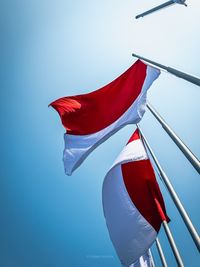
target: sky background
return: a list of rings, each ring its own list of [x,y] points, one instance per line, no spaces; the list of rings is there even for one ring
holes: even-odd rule
[[[187,1],[188,7],[177,5],[138,20],[134,19],[135,15],[163,2],[159,0],[150,1],[94,0],[78,1],[56,0],[0,0],[1,38],[1,73],[0,110],[1,128],[0,225],[0,267],[121,267],[109,238],[103,214],[101,198],[102,182],[107,171],[135,129],[135,125],[127,126],[95,150],[71,177],[65,176],[62,160],[64,129],[57,114],[48,104],[59,97],[90,92],[110,82],[132,65],[137,60],[130,55],[134,52],[161,63],[200,77],[200,56],[199,52],[200,42],[200,3],[196,0]],[[200,108],[199,104],[200,94],[199,87],[163,72],[149,92],[149,100],[194,153],[200,159],[200,133],[199,120]],[[200,233],[199,196],[200,183],[199,176],[151,114],[147,111],[140,125],[189,214],[196,228]],[[170,226],[186,266],[198,267],[200,263],[199,254],[163,184],[159,182],[171,221]],[[159,235],[169,266],[177,266],[162,229]],[[161,266],[155,247],[152,248],[157,266]]]

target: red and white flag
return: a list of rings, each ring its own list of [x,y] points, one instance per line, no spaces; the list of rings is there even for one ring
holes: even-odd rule
[[[141,264],[146,258],[146,264],[148,263],[148,258],[147,251],[155,240],[163,220],[169,221],[167,216],[163,199],[158,185],[156,179],[153,168],[147,154],[139,135],[139,131],[136,130],[125,147],[119,155],[104,180],[102,193],[104,214],[110,237],[121,262],[123,266],[142,266]],[[149,265],[142,265],[145,266],[151,266]]]
[[[93,150],[121,128],[128,124],[138,123],[142,117],[145,111],[147,91],[155,79],[159,76],[160,72],[159,70],[145,64],[139,60],[129,68],[129,69],[116,79],[109,84],[100,89],[87,94],[60,98],[50,104],[59,113],[63,125],[67,131],[64,136],[65,144],[63,158],[66,174],[71,175],[74,170],[80,165],[89,154]]]

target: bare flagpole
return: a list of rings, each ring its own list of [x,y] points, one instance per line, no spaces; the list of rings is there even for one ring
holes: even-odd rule
[[[200,86],[200,79],[191,75],[188,74],[180,71],[176,69],[169,67],[153,61],[138,55],[133,53],[132,56],[135,57],[136,57],[150,63],[151,64],[156,66],[167,71],[168,72],[178,77],[188,81],[199,86]]]
[[[156,267],[153,255],[152,254],[151,249],[149,249],[149,253],[152,267]]]
[[[148,108],[161,125],[167,133],[179,148],[182,152],[199,174],[200,174],[200,163],[196,156],[192,153],[192,152],[184,143],[169,126],[164,120],[161,116],[149,102],[147,105]]]
[[[159,213],[162,220],[162,225],[164,229],[166,235],[170,245],[175,258],[177,263],[178,267],[184,267],[183,261],[181,257],[175,242],[172,234],[168,225],[167,220],[160,204],[159,201],[158,202],[155,196],[155,203],[157,207]]]
[[[168,1],[162,4],[151,9],[140,14],[135,17],[137,19],[141,17],[147,16],[148,15],[161,9],[172,5],[175,4],[173,0],[169,1]]]
[[[179,198],[174,189],[169,179],[163,170],[153,151],[152,150],[139,126],[137,125],[138,128],[144,142],[154,161],[156,165],[159,172],[159,174],[167,188],[170,195],[180,214],[196,246],[200,253],[200,239],[198,234],[189,217]]]
[[[185,4],[185,0],[172,0],[168,1],[162,4],[151,9],[140,14],[135,17],[137,19],[141,17],[147,16],[148,15],[154,12],[158,11],[162,9],[170,6],[176,4],[180,4],[186,6],[188,5]]]
[[[156,246],[161,260],[162,264],[163,267],[168,267],[164,254],[160,243],[158,237],[156,239]]]
[[[178,266],[180,267],[184,267],[184,265],[181,257],[176,245],[172,234],[166,221],[162,221],[164,222],[162,224],[164,229],[169,242],[171,247],[176,260]]]

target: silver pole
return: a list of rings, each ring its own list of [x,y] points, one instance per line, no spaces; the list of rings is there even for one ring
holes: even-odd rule
[[[180,267],[184,267],[184,265],[181,257],[176,245],[171,232],[168,225],[166,221],[163,221],[162,225],[163,225],[165,232],[171,247],[176,260],[178,266]]]
[[[156,267],[155,263],[154,258],[150,249],[149,248],[149,253],[151,261],[151,263],[152,267]]]
[[[137,55],[133,53],[132,56],[135,57],[136,57],[150,63],[151,64],[152,64],[160,68],[164,69],[168,72],[178,77],[188,81],[199,86],[200,86],[200,79],[191,75],[188,74],[175,69],[161,64],[145,58],[141,56]]]
[[[158,252],[159,253],[162,264],[163,267],[168,267],[164,254],[160,243],[158,238],[156,238],[156,245]]]
[[[163,170],[155,155],[142,132],[139,126],[137,126],[139,130],[143,140],[151,155],[156,165],[159,172],[159,174],[167,188],[170,195],[180,214],[196,246],[200,253],[200,239],[198,234],[189,217],[180,200],[167,176]]]
[[[175,2],[173,1],[168,1],[164,3],[149,10],[140,14],[135,17],[137,19],[141,17],[143,17],[157,11],[161,9],[169,6],[175,4]]]
[[[190,162],[200,175],[200,163],[198,159],[196,157],[191,151],[176,134],[169,126],[164,120],[161,116],[149,102],[147,105],[148,108],[154,116],[156,118],[167,133],[179,148],[185,156]]]

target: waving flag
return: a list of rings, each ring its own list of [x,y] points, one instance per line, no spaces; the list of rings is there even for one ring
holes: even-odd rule
[[[138,130],[136,130],[125,147],[120,154],[104,179],[102,195],[104,213],[111,240],[120,259],[123,266],[137,266],[140,261],[144,261],[140,256],[145,256],[152,243],[154,242],[163,220],[169,221],[169,220],[166,214],[164,202],[158,185],[155,176],[150,160],[148,158],[146,151],[140,138]]]
[[[139,60],[134,64],[123,74],[109,84],[100,89],[90,93],[81,95],[60,98],[50,104],[59,113],[63,125],[67,131],[64,136],[65,146],[63,157],[66,175],[70,175],[78,167],[89,154],[93,150],[100,144],[125,125],[139,122],[145,112],[146,98],[147,91],[153,82],[159,75],[160,71],[159,70],[145,64]]]

